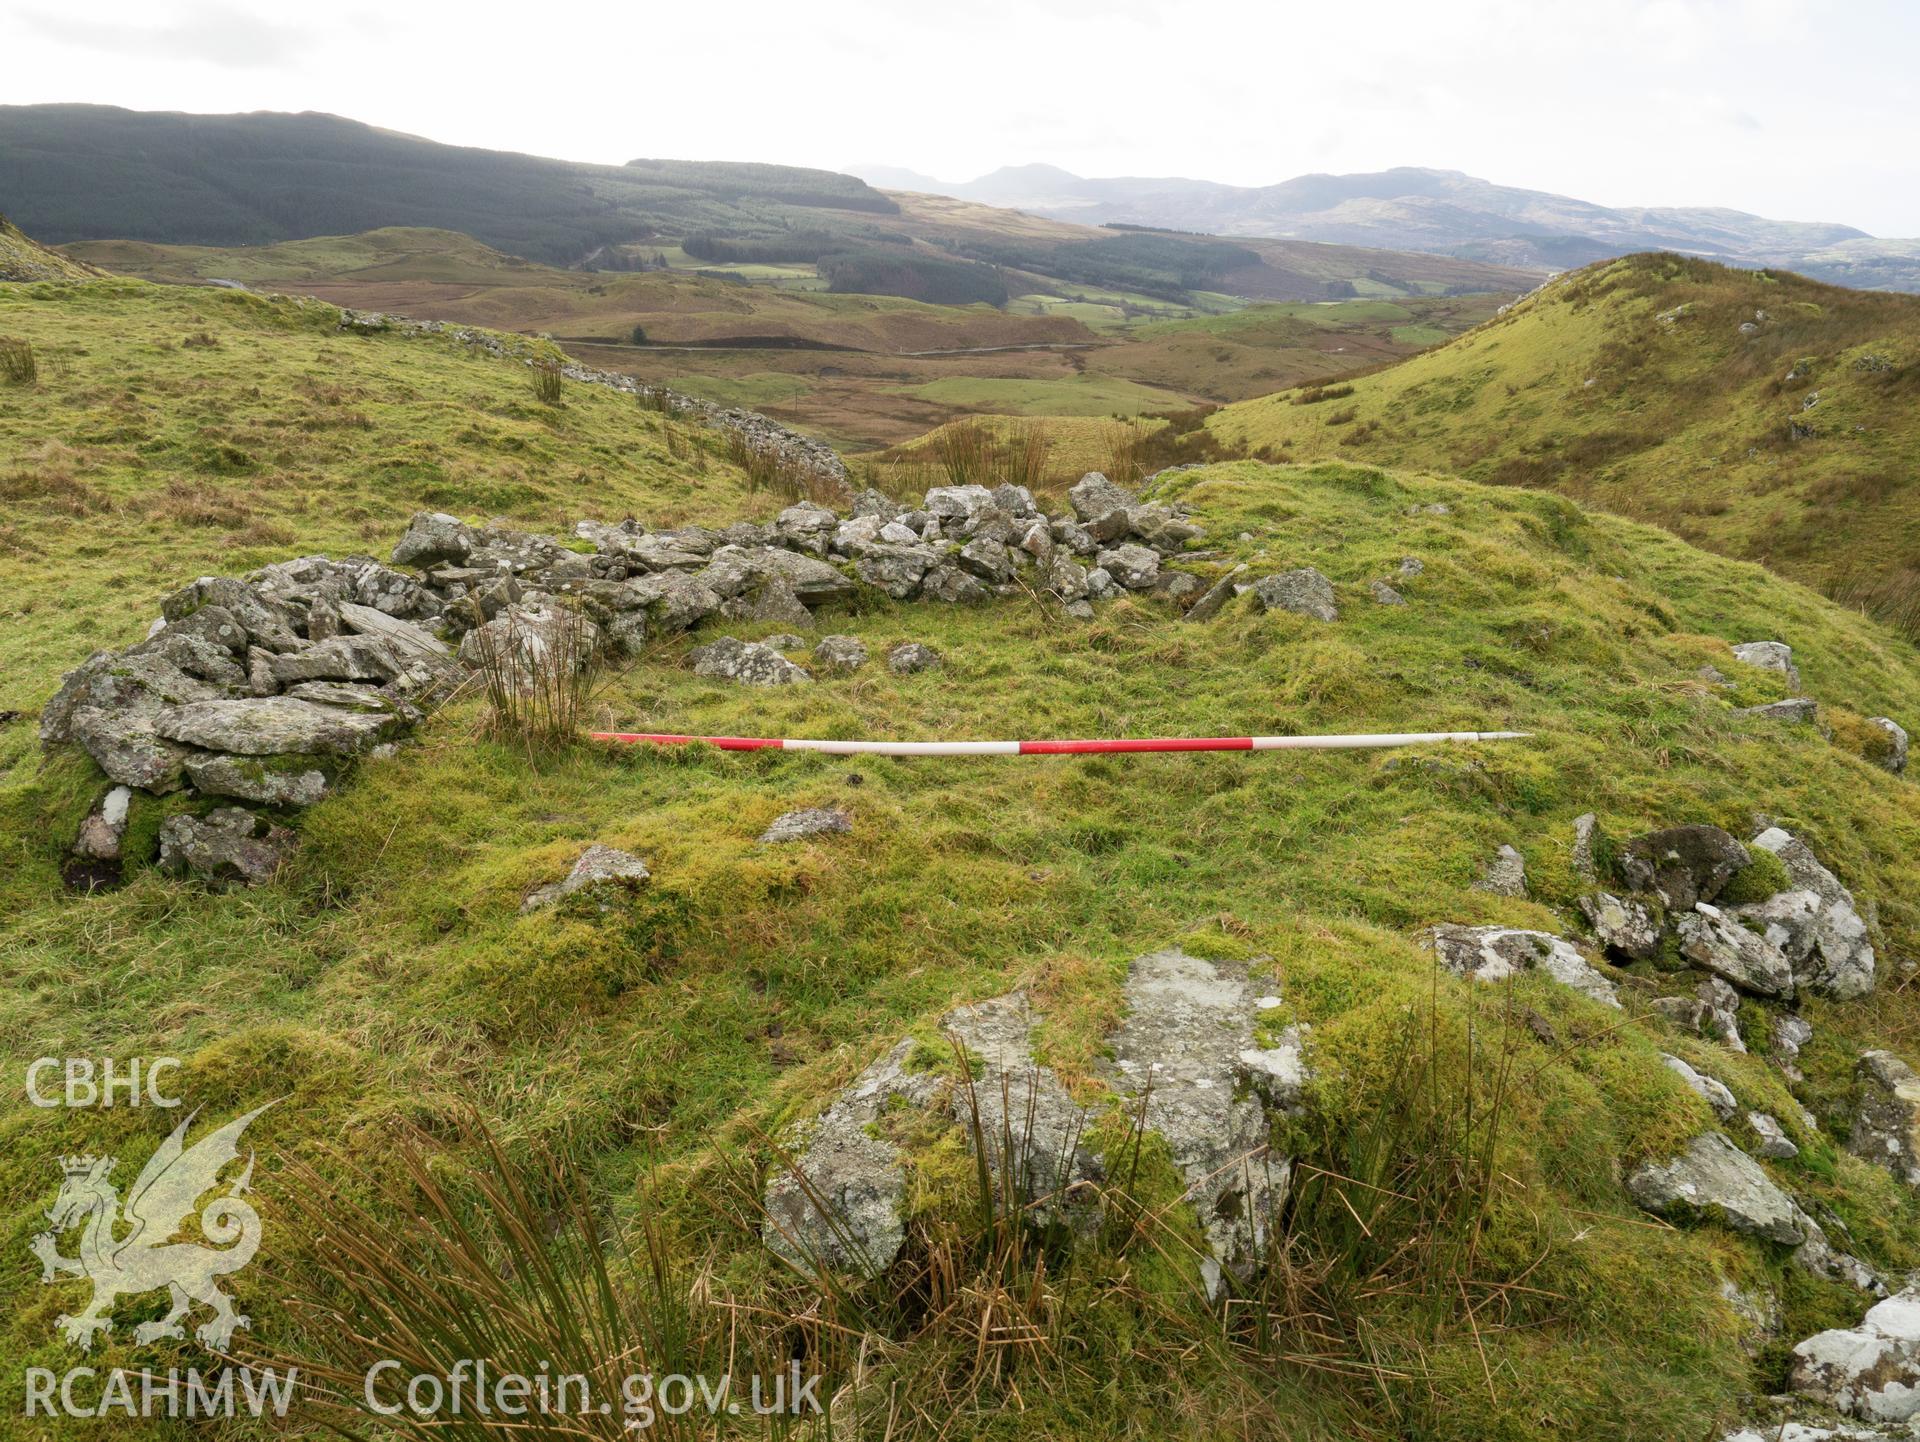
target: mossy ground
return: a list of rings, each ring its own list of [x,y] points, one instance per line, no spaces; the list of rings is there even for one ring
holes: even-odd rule
[[[1804,588],[1557,497],[1334,464],[1275,468],[1245,461],[1168,478],[1232,561],[1325,570],[1346,612],[1336,625],[1234,607],[1202,626],[1155,602],[1119,601],[1082,624],[1026,602],[960,609],[867,597],[822,629],[936,646],[943,669],[900,679],[877,663],[849,678],[760,692],[694,677],[678,639],[609,683],[598,714],[622,730],[908,738],[1518,729],[1529,742],[1401,753],[901,761],[584,746],[542,759],[481,739],[478,715],[457,705],[300,818],[301,852],[272,887],[220,895],[137,868],[124,890],[82,898],[61,889],[62,851],[100,784],[87,762],[41,756],[29,719],[0,729],[0,1028],[9,1076],[37,1055],[183,1056],[180,1090],[213,1117],[286,1096],[256,1127],[270,1230],[278,1166],[343,1150],[374,1166],[396,1118],[448,1135],[471,1106],[512,1146],[538,1140],[582,1168],[609,1209],[646,1209],[735,1296],[780,1295],[782,1283],[743,1216],[711,1202],[726,1165],[765,1166],[769,1135],[952,1004],[1026,984],[1047,1013],[1046,1056],[1086,1095],[1131,957],[1176,941],[1270,971],[1293,1019],[1312,1022],[1322,1082],[1295,1144],[1324,1167],[1358,1166],[1371,1120],[1406,1102],[1395,1075],[1411,1029],[1432,1037],[1436,1126],[1502,1056],[1513,1066],[1475,1276],[1532,1287],[1499,1326],[1390,1297],[1358,1298],[1344,1324],[1421,1344],[1391,1354],[1408,1379],[1377,1387],[1310,1366],[1233,1359],[1189,1343],[1212,1330],[1172,1263],[1091,1254],[1063,1264],[1059,1364],[1027,1364],[975,1400],[959,1431],[994,1436],[1596,1438],[1707,1435],[1779,1383],[1777,1354],[1749,1363],[1719,1283],[1788,1277],[1789,1333],[1859,1305],[1719,1229],[1652,1225],[1623,1196],[1622,1171],[1712,1124],[1657,1053],[1683,1054],[1786,1123],[1803,1157],[1769,1165],[1784,1185],[1830,1202],[1867,1258],[1890,1269],[1920,1264],[1920,1205],[1835,1146],[1859,1048],[1920,1046],[1920,1015],[1895,963],[1920,953],[1920,791],[1817,732],[1734,715],[1731,703],[1778,695],[1774,677],[1736,666],[1727,643],[1774,636],[1792,643],[1810,693],[1855,715],[1920,716],[1913,649]],[[335,337],[319,312],[224,295],[117,284],[0,294],[0,329],[67,347],[71,368],[0,412],[0,477],[60,468],[87,500],[76,512],[24,488],[8,493],[3,704],[32,711],[88,649],[137,639],[165,591],[188,578],[317,550],[379,549],[418,507],[511,515],[564,532],[576,516],[721,520],[773,512],[719,461],[677,460],[632,402],[571,386],[558,413],[533,405],[524,368],[421,341]],[[1827,1139],[1803,1132],[1778,1072],[1665,1028],[1646,1001],[1685,982],[1644,967],[1621,1016],[1536,977],[1505,992],[1437,977],[1412,935],[1440,920],[1568,927],[1571,818],[1591,809],[1613,836],[1687,820],[1747,830],[1758,812],[1799,833],[1875,912],[1887,982],[1868,1003],[1811,1003],[1804,1098]],[[0,1114],[0,1330],[15,1398],[22,1366],[73,1364],[51,1329],[78,1289],[40,1287],[27,1246],[51,1194],[56,1153],[148,1148],[176,1118],[146,1110],[50,1114],[12,1096]],[[528,888],[560,877],[589,840],[638,851],[655,878],[625,909],[518,914]],[[256,1334],[284,1343],[300,1334],[275,1298],[312,1257],[283,1228],[248,1276]],[[828,803],[853,810],[853,832],[775,849],[754,839],[782,811]],[[937,1218],[961,1188],[951,1141],[932,1136],[916,1184],[923,1215]],[[1504,900],[1471,887],[1499,843],[1527,855],[1534,898]],[[198,525],[165,501],[176,485],[245,506],[233,522]],[[171,1352],[130,1345],[131,1311],[94,1365],[167,1365]],[[1422,558],[1404,609],[1372,604],[1365,583]],[[892,1376],[958,1366],[949,1346],[889,1353]],[[204,470],[205,446],[233,446],[256,468],[235,480]],[[1697,679],[1708,660],[1741,683],[1731,698]],[[370,426],[301,426],[340,410],[365,411]],[[1526,1007],[1557,1041],[1514,1024]]]

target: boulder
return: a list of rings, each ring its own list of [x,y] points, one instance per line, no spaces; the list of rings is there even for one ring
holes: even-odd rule
[[[294,629],[295,615],[289,607],[267,599],[241,580],[221,577],[202,577],[164,598],[161,604],[162,616],[169,626],[181,624],[208,605],[220,606],[224,619],[229,619],[246,632],[249,643],[275,652],[297,649],[303,642]]]
[[[907,1038],[860,1074],[818,1118],[793,1130],[784,1140],[783,1159],[793,1163],[772,1176],[763,1199],[763,1240],[769,1249],[809,1276],[820,1267],[872,1279],[891,1266],[905,1243],[906,1169],[896,1146],[880,1134],[879,1122],[896,1101],[919,1107],[929,1102],[940,1081],[935,1075],[907,1070],[916,1043]]]
[[[1049,563],[1045,574],[1047,586],[1050,592],[1064,602],[1084,601],[1088,594],[1087,569],[1068,558],[1065,554],[1056,553]]]
[[[1872,992],[1877,962],[1865,923],[1851,894],[1802,842],[1781,828],[1769,828],[1755,837],[1752,846],[1778,855],[1794,885],[1792,890],[1753,906],[1734,908],[1734,914],[1760,925],[1768,941],[1784,953],[1791,965],[1796,983],[1818,994],[1839,999],[1854,999]]]
[[[1722,1122],[1731,1121],[1738,1112],[1738,1105],[1733,1095],[1725,1085],[1716,1079],[1701,1073],[1684,1060],[1669,1054],[1663,1054],[1662,1060],[1669,1069],[1677,1074],[1686,1085],[1706,1102]]]
[[[951,530],[956,534],[990,509],[998,509],[992,493],[978,484],[932,488],[926,492],[922,509],[944,525],[951,523]]]
[[[1369,585],[1370,594],[1376,603],[1387,606],[1403,606],[1407,604],[1403,595],[1383,580],[1375,579]]]
[[[958,551],[956,560],[960,568],[990,584],[1002,584],[1012,579],[1013,567],[1006,547],[1001,541],[977,535]]]
[[[408,565],[423,569],[441,563],[464,565],[479,542],[475,531],[456,517],[443,513],[416,513],[391,553],[391,562],[396,565]]]
[[[314,680],[386,682],[398,677],[402,670],[400,659],[385,642],[371,636],[342,634],[289,653],[268,655],[266,665],[277,689],[296,682]]]
[[[1108,480],[1104,473],[1088,472],[1068,492],[1068,500],[1076,516],[1083,523],[1098,519],[1117,511],[1123,514],[1130,508],[1139,505],[1139,498],[1135,494]]]
[[[1511,845],[1502,844],[1487,865],[1481,879],[1474,884],[1474,889],[1505,897],[1525,897],[1527,893],[1525,862],[1523,855]]]
[[[1139,544],[1129,543],[1099,552],[1096,559],[1098,566],[1106,570],[1117,584],[1128,590],[1151,590],[1159,577],[1160,559],[1156,552]]]
[[[160,734],[158,722],[167,707],[137,706],[117,709],[83,706],[73,712],[66,725],[68,738],[78,743],[113,783],[159,793],[175,790],[181,785],[187,751]]]
[[[290,754],[344,756],[356,754],[400,733],[406,720],[398,711],[371,711],[317,703],[292,696],[269,696],[197,702],[164,710],[156,720],[156,731],[167,739],[207,750],[245,756],[264,756]]]
[[[849,514],[853,519],[875,518],[884,523],[896,521],[903,513],[903,507],[882,493],[869,487],[858,492],[853,497]]]
[[[1887,717],[1877,717],[1869,719],[1869,724],[1880,728],[1888,734],[1889,742],[1886,752],[1878,758],[1878,764],[1895,775],[1903,775],[1906,769],[1909,751],[1909,737],[1907,731],[1895,721]]]
[[[839,518],[833,511],[811,502],[802,502],[782,510],[776,517],[772,528],[776,544],[817,556],[824,556],[840,524]]]
[[[1673,919],[1681,954],[1689,961],[1727,981],[1739,989],[1764,997],[1791,997],[1794,992],[1794,974],[1788,959],[1771,941],[1741,925],[1739,921],[1709,903],[1700,902],[1694,910]]]
[[[1818,704],[1813,698],[1796,697],[1752,707],[1737,708],[1736,714],[1747,715],[1790,724],[1812,724],[1817,720]]]
[[[688,658],[697,676],[728,680],[745,685],[768,686],[809,683],[813,679],[808,672],[764,644],[744,642],[734,637],[722,637],[690,652]]]
[[[582,893],[604,913],[619,896],[632,894],[650,879],[650,872],[642,859],[626,851],[596,843],[586,848],[564,879],[537,887],[526,895],[520,908],[523,914],[553,905],[564,898]]]
[[[1912,1287],[1869,1308],[1858,1328],[1824,1330],[1794,1347],[1789,1380],[1793,1391],[1842,1413],[1874,1422],[1904,1423],[1920,1416],[1920,1289]]]
[[[608,625],[611,639],[632,652],[646,640],[684,632],[719,610],[722,600],[696,577],[682,571],[663,571],[632,579],[623,584],[622,615]]]
[[[1280,573],[1255,582],[1252,589],[1258,605],[1262,611],[1283,610],[1326,622],[1338,621],[1339,611],[1331,582],[1315,568],[1308,567]]]
[[[168,818],[161,826],[159,837],[159,865],[162,870],[179,874],[189,873],[216,887],[261,885],[269,881],[292,854],[298,841],[293,832],[254,812],[236,807],[221,807],[200,818],[184,814]]]
[[[939,653],[922,643],[914,642],[905,642],[894,645],[887,653],[887,666],[896,675],[906,675],[941,668],[944,663]]]
[[[115,713],[137,711],[150,716],[166,705],[226,696],[226,689],[188,674],[166,656],[136,647],[120,654],[100,650],[64,676],[59,690],[42,708],[38,733],[43,744],[53,745],[74,739],[74,720],[80,712],[89,709]]]
[[[1278,998],[1263,998],[1241,965],[1195,957],[1176,948],[1143,955],[1130,965],[1126,986],[1127,1018],[1111,1039],[1109,1078],[1121,1093],[1144,1098],[1144,1125],[1164,1140],[1172,1160],[1189,1182],[1186,1198],[1194,1205],[1211,1254],[1201,1265],[1209,1296],[1217,1295],[1226,1274],[1248,1282],[1266,1252],[1273,1224],[1290,1191],[1291,1161],[1268,1152],[1272,1115],[1294,1104],[1306,1075],[1297,1029],[1270,1046],[1260,1045],[1256,1024],[1263,1005],[1278,1005]]]
[[[720,614],[730,620],[792,625],[810,629],[814,623],[812,614],[801,600],[788,578],[779,572],[769,572],[758,577],[741,592],[720,604]]]
[[[1597,970],[1565,939],[1546,933],[1494,926],[1472,927],[1445,923],[1422,934],[1421,944],[1434,951],[1441,964],[1456,975],[1486,982],[1502,981],[1522,971],[1537,970],[1603,1004],[1619,1007],[1615,985]]]
[[[992,594],[981,581],[963,571],[956,565],[941,563],[929,567],[921,584],[921,594],[924,599],[950,604],[969,604],[986,600]]]
[[[1718,1221],[1736,1231],[1786,1246],[1798,1246],[1810,1236],[1801,1212],[1756,1163],[1720,1132],[1708,1132],[1694,1138],[1679,1154],[1663,1163],[1646,1162],[1628,1176],[1626,1187],[1633,1200],[1646,1211],[1677,1221],[1704,1218]]]
[[[1920,1187],[1920,1075],[1900,1057],[1884,1049],[1864,1052],[1856,1067],[1856,1089],[1850,1134],[1845,1145],[1852,1154],[1882,1166],[1909,1186]]]
[[[850,831],[852,817],[847,811],[835,808],[806,808],[785,813],[772,822],[760,836],[759,841],[764,844],[782,844],[828,833],[844,833]]]
[[[1104,567],[1097,566],[1088,570],[1086,574],[1086,584],[1087,598],[1091,600],[1111,600],[1123,594],[1123,590]]]
[[[859,638],[849,635],[831,635],[821,639],[813,648],[813,660],[816,666],[824,670],[845,673],[856,671],[869,661],[869,650]]]
[[[1779,641],[1757,641],[1736,644],[1731,647],[1734,658],[1745,665],[1776,672],[1785,677],[1789,686],[1796,691],[1800,688],[1801,680],[1793,661],[1791,647]]]
[[[1750,854],[1733,836],[1718,827],[1697,824],[1674,827],[1633,837],[1622,849],[1619,861],[1621,873],[1636,891],[1655,893],[1672,912],[1690,911],[1698,901],[1713,901],[1735,874],[1752,863]]]
[[[1608,893],[1601,892],[1581,896],[1578,903],[1596,938],[1609,953],[1633,960],[1651,959],[1659,954],[1661,943],[1661,929],[1656,915],[1647,904],[1635,898],[1620,898]]]
[[[445,643],[420,626],[373,606],[342,600],[334,605],[334,613],[346,632],[375,639],[383,643],[402,660],[444,665],[452,660],[452,652]]]

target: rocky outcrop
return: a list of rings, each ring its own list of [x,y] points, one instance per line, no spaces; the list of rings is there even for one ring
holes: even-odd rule
[[[1906,1061],[1889,1051],[1877,1050],[1864,1053],[1856,1066],[1856,1092],[1847,1149],[1855,1155],[1886,1168],[1909,1186],[1920,1187],[1920,1076]]]
[[[1474,889],[1505,897],[1524,897],[1527,893],[1525,860],[1522,854],[1510,845],[1503,844],[1488,863],[1480,880],[1474,883]]]
[[[1734,659],[1746,665],[1775,672],[1784,677],[1789,687],[1797,692],[1801,684],[1800,676],[1794,663],[1791,647],[1782,642],[1769,640],[1734,644],[1731,649]]]
[[[1778,856],[1789,876],[1791,887],[1761,902],[1731,909],[1734,917],[1760,928],[1763,937],[1786,957],[1797,985],[1835,999],[1853,999],[1873,991],[1876,961],[1865,923],[1851,894],[1805,844],[1781,828],[1768,828],[1754,838],[1753,846]]]
[[[1669,911],[1686,912],[1700,902],[1712,902],[1735,874],[1752,863],[1746,848],[1723,829],[1706,825],[1686,825],[1637,836],[1626,843],[1619,858],[1620,873],[1635,891],[1654,894]]]
[[[1903,1423],[1920,1416],[1920,1291],[1910,1288],[1871,1307],[1856,1328],[1824,1330],[1794,1347],[1789,1382],[1795,1392],[1847,1415],[1875,1422]]]
[[[1548,933],[1495,926],[1474,927],[1446,923],[1422,934],[1421,944],[1434,951],[1441,964],[1456,975],[1493,983],[1535,969],[1603,1004],[1618,1007],[1617,988],[1587,960],[1571,942]]]

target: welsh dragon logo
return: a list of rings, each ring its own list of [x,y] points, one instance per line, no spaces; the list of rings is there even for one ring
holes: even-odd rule
[[[65,1180],[48,1217],[53,1227],[33,1238],[32,1249],[43,1265],[43,1285],[67,1275],[89,1279],[95,1288],[89,1305],[79,1315],[59,1315],[55,1327],[73,1344],[90,1351],[96,1333],[112,1329],[111,1311],[119,1298],[166,1288],[172,1305],[163,1319],[142,1323],[134,1330],[137,1343],[185,1337],[181,1323],[196,1302],[212,1308],[214,1315],[195,1330],[197,1339],[213,1352],[225,1351],[235,1329],[249,1327],[249,1320],[219,1288],[218,1280],[245,1267],[258,1250],[262,1229],[258,1213],[245,1198],[255,1161],[250,1151],[242,1174],[223,1185],[218,1174],[239,1156],[240,1135],[271,1102],[185,1146],[185,1135],[199,1111],[190,1114],[155,1151],[132,1185],[124,1205],[110,1179],[118,1158],[83,1155],[58,1159]],[[199,1209],[200,1228],[211,1245],[172,1240],[193,1215],[202,1195],[221,1185],[231,1187]],[[77,1257],[63,1257],[57,1250],[58,1233],[83,1226]]]

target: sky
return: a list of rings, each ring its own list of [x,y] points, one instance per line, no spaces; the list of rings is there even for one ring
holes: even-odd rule
[[[633,157],[756,160],[839,169],[878,162],[958,182],[1010,163],[1049,162],[1084,175],[1181,175],[1255,186],[1305,174],[1430,165],[1609,205],[1722,205],[1781,219],[1844,222],[1881,236],[1920,236],[1920,92],[1911,71],[1920,49],[1920,5],[1908,0],[1357,0],[1231,4],[1208,0],[976,0],[937,8],[926,0],[729,1],[723,5],[495,5],[424,0],[322,7],[198,0],[0,0],[1,103],[79,101],[186,111],[321,110],[443,141],[615,164]]]

